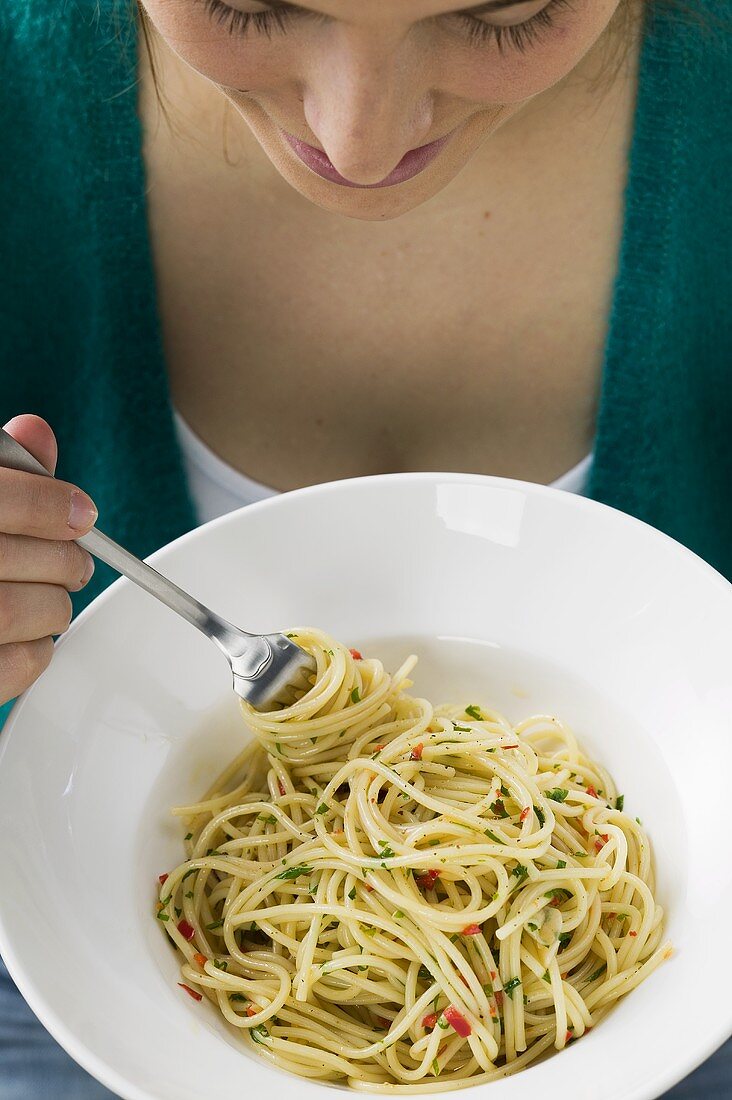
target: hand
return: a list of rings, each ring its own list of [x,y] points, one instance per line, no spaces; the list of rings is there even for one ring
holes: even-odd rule
[[[0,467],[0,704],[10,700],[30,686],[49,664],[53,651],[52,635],[63,633],[68,627],[73,612],[69,592],[79,590],[91,579],[94,569],[92,557],[73,541],[92,528],[98,514],[93,502],[83,491],[66,482]],[[38,416],[28,414],[14,417],[3,427],[51,472],[55,471],[58,444],[50,426]]]

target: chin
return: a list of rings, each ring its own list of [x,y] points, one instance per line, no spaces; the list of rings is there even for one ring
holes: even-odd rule
[[[413,179],[387,187],[375,189],[362,189],[350,188],[320,178],[304,166],[301,171],[299,165],[275,164],[284,179],[305,199],[323,209],[350,219],[376,222],[396,219],[427,202],[447,186],[459,173],[463,165],[446,167],[431,166]]]
[[[514,110],[503,107],[479,111],[460,126],[459,130],[437,158],[417,175],[403,182],[379,188],[369,187],[348,187],[321,177],[301,161],[282,139],[280,129],[264,111],[249,102],[238,101],[230,96],[235,107],[245,120],[266,155],[285,181],[306,200],[325,210],[351,219],[376,222],[396,219],[424,204],[448,186],[459,174],[485,139],[498,128]]]

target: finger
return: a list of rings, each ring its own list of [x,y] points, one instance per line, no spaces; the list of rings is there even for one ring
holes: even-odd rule
[[[53,642],[50,636],[27,641],[0,645],[0,703],[4,703],[20,694],[33,683],[48,665],[53,654]]]
[[[49,424],[42,418],[34,414],[22,414],[14,417],[4,425],[5,430],[19,443],[23,446],[53,475],[57,461],[58,450],[56,438]]]
[[[6,582],[31,581],[60,585],[71,591],[79,591],[93,575],[94,565],[93,558],[74,541],[49,540],[0,532],[0,578]]]
[[[63,633],[68,627],[72,612],[71,600],[65,588],[49,584],[31,582],[27,583],[0,582],[0,639],[2,643],[28,641],[50,635]]]
[[[0,467],[0,530],[13,534],[24,534],[47,539],[73,539],[88,531],[96,520],[97,510],[90,498],[74,485],[56,479]]]

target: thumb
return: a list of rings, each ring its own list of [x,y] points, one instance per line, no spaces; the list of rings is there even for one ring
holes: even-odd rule
[[[34,414],[22,414],[14,417],[4,425],[5,430],[19,443],[23,446],[52,474],[55,470],[58,453],[57,441],[51,428],[45,420]]]

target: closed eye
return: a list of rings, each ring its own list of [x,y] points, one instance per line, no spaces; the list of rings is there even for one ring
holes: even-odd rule
[[[525,52],[551,30],[558,12],[571,6],[571,0],[549,0],[546,6],[532,16],[513,24],[497,24],[484,17],[522,6],[517,0],[489,0],[489,2],[463,11],[436,17],[440,20],[456,22],[469,43],[478,46],[494,42],[502,53],[509,49]],[[255,12],[245,12],[231,7],[222,0],[203,0],[203,5],[213,22],[226,28],[231,35],[261,34],[268,38],[288,32],[295,21],[329,21],[328,16],[279,0],[268,8]]]

